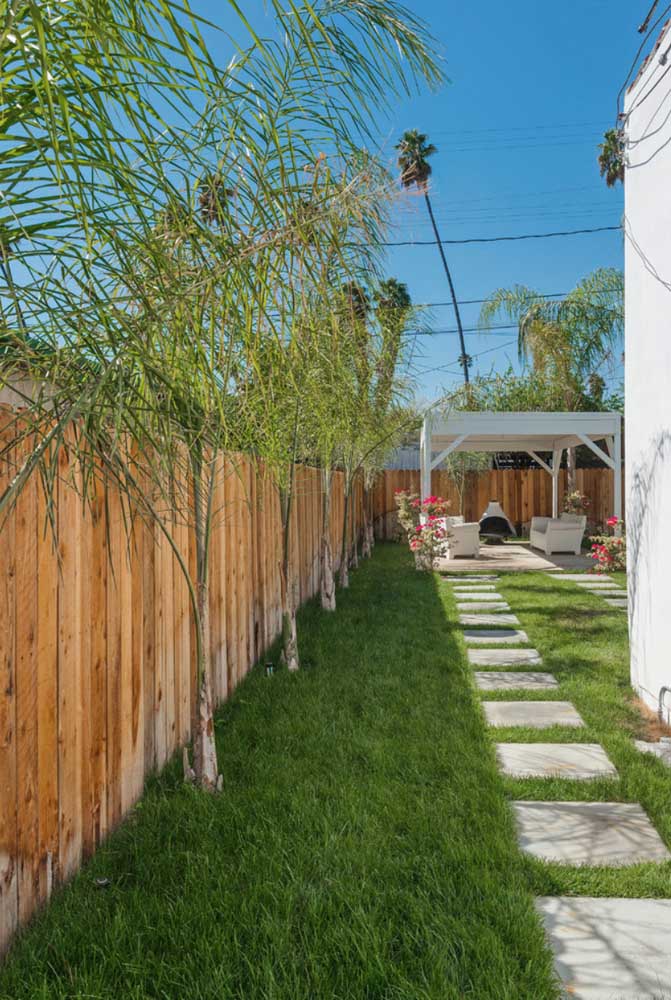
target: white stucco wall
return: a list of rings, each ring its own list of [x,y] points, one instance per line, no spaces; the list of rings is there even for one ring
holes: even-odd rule
[[[671,29],[666,28],[659,45],[625,100],[628,169],[625,181],[625,233],[626,317],[625,345],[626,395],[625,424],[626,491],[632,682],[646,702],[656,710],[661,687],[671,685],[671,52],[666,65],[660,65],[659,57],[671,43]],[[665,716],[668,721],[671,714],[671,694],[665,697]]]

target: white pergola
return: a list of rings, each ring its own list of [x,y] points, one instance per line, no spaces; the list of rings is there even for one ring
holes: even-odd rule
[[[614,473],[614,515],[622,517],[622,496],[621,415],[609,412],[456,412],[443,416],[429,410],[424,419],[421,435],[420,458],[422,499],[431,494],[431,471],[439,466],[454,451],[506,452],[526,452],[552,477],[552,497],[553,517],[557,517],[559,510],[558,481],[563,452],[568,447],[587,445]],[[553,453],[550,465],[538,455],[543,452]],[[597,441],[605,441],[607,451],[596,445]]]

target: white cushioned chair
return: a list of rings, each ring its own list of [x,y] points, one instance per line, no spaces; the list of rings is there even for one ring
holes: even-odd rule
[[[449,533],[444,546],[444,554],[448,560],[459,556],[468,557],[477,557],[480,551],[479,532],[479,523],[465,523],[462,515],[452,516],[441,519],[445,528]]]
[[[586,529],[587,517],[564,513],[558,519],[543,517],[532,517],[530,532],[530,543],[532,548],[541,549],[547,556],[556,553],[572,553],[579,556],[581,549],[581,544]]]

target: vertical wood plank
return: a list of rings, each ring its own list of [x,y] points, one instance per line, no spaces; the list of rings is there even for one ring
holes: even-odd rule
[[[81,501],[71,481],[78,473],[68,448],[63,448],[59,456],[59,468],[60,478],[58,488],[59,516],[59,546],[61,569],[59,592],[59,741],[60,752],[59,785],[60,834],[59,847],[59,865],[61,877],[68,880],[78,869],[82,855],[82,813],[81,790],[82,747],[81,706],[81,553]]]
[[[94,845],[99,844],[107,832],[107,595],[107,580],[108,562],[105,483],[97,482],[95,488],[95,495],[91,505],[91,543],[88,567],[88,582],[90,606],[91,639],[90,656],[91,672],[90,693],[91,715],[91,801]]]
[[[0,801],[3,805],[0,809],[0,953],[6,948],[18,925],[18,872],[17,784],[16,687],[15,634],[16,612],[15,545],[15,514],[11,511],[0,523],[0,648]],[[0,462],[0,489],[5,489],[13,474],[13,453],[8,451]],[[5,435],[11,437],[9,426],[11,415],[5,408],[0,408],[0,443],[6,444]]]
[[[58,732],[58,563],[55,537],[47,516],[47,502],[42,490],[38,489],[37,519],[38,577],[37,657],[38,712],[39,854],[39,897],[42,902],[49,899],[58,873],[58,759],[59,755]],[[57,525],[58,511],[56,503],[54,515]]]

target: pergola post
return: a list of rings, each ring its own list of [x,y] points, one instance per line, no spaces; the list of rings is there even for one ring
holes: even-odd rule
[[[552,516],[555,520],[559,515],[559,476],[563,449],[555,449],[553,452],[552,475]]]
[[[623,511],[622,494],[622,460],[621,437],[621,423],[619,420],[616,432],[614,436],[613,454],[614,474],[614,515],[621,519]]]
[[[431,414],[429,410],[425,416],[422,426],[420,441],[420,491],[422,500],[431,495],[431,447],[432,427]]]

